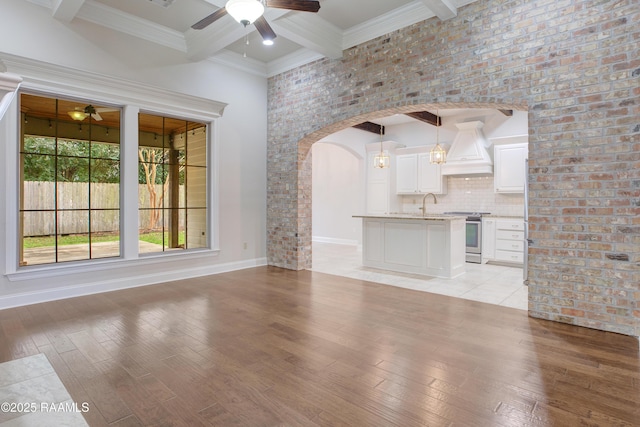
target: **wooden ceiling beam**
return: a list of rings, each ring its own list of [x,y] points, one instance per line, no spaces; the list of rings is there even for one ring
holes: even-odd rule
[[[367,121],[353,126],[354,128],[374,133],[378,135],[382,134],[383,136],[385,133],[385,127],[372,122]]]
[[[420,112],[406,113],[404,114],[408,116],[421,121],[425,122],[434,126],[441,126],[442,122],[441,117],[431,113],[427,111],[418,111]]]

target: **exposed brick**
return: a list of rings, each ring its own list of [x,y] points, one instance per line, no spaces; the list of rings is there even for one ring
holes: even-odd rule
[[[269,264],[300,270],[311,266],[311,167],[309,151],[313,141],[366,120],[388,115],[430,109],[479,107],[529,110],[530,172],[530,235],[536,240],[529,253],[529,316],[638,336],[640,335],[640,308],[616,305],[639,300],[640,228],[640,63],[637,56],[639,10],[637,0],[601,1],[584,0],[566,1],[547,0],[503,1],[480,0],[459,8],[457,16],[442,23],[435,17],[346,50],[341,60],[322,59],[268,79],[268,195],[267,242]],[[621,290],[636,292],[624,299]],[[587,309],[575,303],[591,303]]]

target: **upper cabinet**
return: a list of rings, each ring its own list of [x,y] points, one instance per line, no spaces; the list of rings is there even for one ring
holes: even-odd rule
[[[446,177],[442,177],[440,165],[430,163],[429,154],[430,147],[417,147],[412,149],[398,150],[398,154],[396,158],[396,193],[401,195],[434,193],[435,194],[444,194],[447,192]]]
[[[524,193],[524,188],[526,180],[526,160],[528,157],[528,142],[520,142],[518,143],[499,145],[494,145],[494,189],[496,193]],[[521,140],[527,136],[518,138]]]

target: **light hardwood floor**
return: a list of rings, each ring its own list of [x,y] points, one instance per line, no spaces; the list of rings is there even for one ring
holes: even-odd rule
[[[307,426],[318,425],[361,426],[638,426],[640,418],[640,363],[636,338],[528,318],[526,311],[308,271],[294,272],[269,266],[241,271],[0,311],[0,363],[43,352],[75,402],[88,402],[90,410],[83,415],[90,426]]]

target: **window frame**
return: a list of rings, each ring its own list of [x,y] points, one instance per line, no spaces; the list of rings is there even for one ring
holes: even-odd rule
[[[25,67],[26,72],[20,88],[9,106],[0,126],[0,131],[5,140],[5,174],[8,184],[5,190],[6,221],[5,228],[5,274],[10,281],[26,280],[111,269],[117,267],[149,265],[166,262],[167,258],[176,259],[210,258],[219,254],[219,148],[220,118],[226,104],[208,99],[178,93],[129,81],[52,65],[45,64],[36,68]],[[103,258],[19,267],[19,187],[20,125],[19,96],[22,92],[38,95],[78,100],[89,100],[122,108],[120,136],[121,145],[120,212],[120,256],[115,258]],[[181,251],[170,251],[140,255],[137,248],[138,224],[137,185],[133,194],[131,182],[137,184],[138,114],[141,110],[167,116],[204,123],[207,127],[207,247]]]

